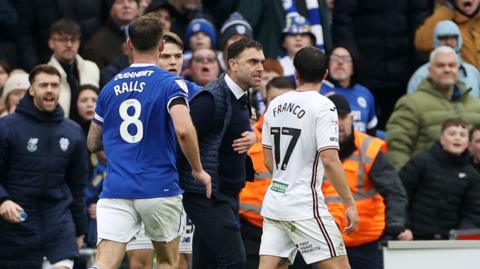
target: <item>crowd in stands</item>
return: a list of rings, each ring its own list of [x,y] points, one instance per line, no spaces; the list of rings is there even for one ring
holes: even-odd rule
[[[255,182],[248,182],[240,195],[240,219],[247,258],[247,268],[256,268],[262,223],[259,211],[264,194],[270,183],[261,154],[261,131],[264,113],[270,101],[279,94],[295,88],[294,56],[302,48],[315,45],[327,54],[328,74],[318,92],[326,96],[342,95],[348,103],[348,110],[339,121],[345,120],[348,138],[340,139],[340,156],[346,170],[348,160],[355,154],[372,158],[362,175],[369,177],[367,187],[379,191],[374,199],[382,201],[380,224],[370,223],[381,231],[364,237],[366,241],[352,239],[346,249],[355,254],[355,248],[390,238],[401,240],[429,239],[448,239],[450,229],[480,229],[480,0],[221,0],[5,0],[0,2],[0,113],[2,117],[14,113],[21,99],[29,94],[30,82],[28,73],[37,65],[47,64],[56,68],[60,75],[60,103],[65,116],[79,124],[85,137],[95,113],[95,102],[104,85],[132,62],[132,51],[127,44],[129,23],[145,13],[154,14],[160,18],[169,38],[165,38],[160,67],[189,81],[192,92],[196,92],[226,71],[228,64],[225,59],[227,48],[234,42],[248,36],[261,43],[265,58],[261,87],[249,90],[249,99],[252,106],[252,130],[256,132],[257,142],[249,150],[256,174]],[[101,152],[89,155],[89,175],[85,178],[86,208],[89,221],[83,247],[96,248],[95,207],[106,172],[106,157]],[[2,187],[7,176],[4,169],[11,164],[0,155],[0,204],[8,198]],[[363,139],[372,139],[377,145],[375,153],[363,152]],[[293,268],[307,268],[300,260]],[[0,130],[0,146],[3,142],[4,131]],[[385,177],[393,181],[386,184]]]

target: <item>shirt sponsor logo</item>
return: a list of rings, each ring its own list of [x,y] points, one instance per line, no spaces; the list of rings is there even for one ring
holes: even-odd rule
[[[271,190],[277,192],[281,193],[285,193],[288,188],[288,184],[287,184],[273,180]]]

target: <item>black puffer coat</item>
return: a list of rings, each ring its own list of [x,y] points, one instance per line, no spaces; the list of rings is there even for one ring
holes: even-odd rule
[[[26,221],[14,224],[8,223],[0,217],[0,268],[40,268],[45,255],[52,263],[76,256],[77,252],[75,237],[85,233],[87,221],[85,206],[85,184],[88,173],[87,159],[87,152],[84,135],[79,125],[64,117],[63,109],[59,106],[52,113],[42,112],[34,106],[31,95],[26,94],[16,108],[16,112],[0,119],[0,203],[8,199],[20,205],[28,215]]]
[[[431,149],[412,158],[401,170],[399,174],[406,189],[409,201],[407,222],[407,226],[412,230],[414,239],[447,239],[451,229],[459,229],[480,228],[480,175],[470,163],[466,152],[461,156],[455,156],[444,151],[440,143],[436,142]]]
[[[415,67],[413,62],[415,53],[413,45],[413,38],[416,29],[431,12],[431,1],[422,0],[336,0],[333,15],[332,33],[334,45],[346,45],[353,49],[359,57],[358,67],[360,71],[359,82],[371,89],[395,87],[406,85],[408,79]]]

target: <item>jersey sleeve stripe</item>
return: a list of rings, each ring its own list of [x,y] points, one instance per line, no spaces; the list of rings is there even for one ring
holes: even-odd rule
[[[335,146],[325,146],[327,147],[320,148],[316,151],[321,152],[328,149],[334,149],[339,150],[339,147]]]
[[[272,148],[270,145],[262,144],[263,148],[270,149]]]
[[[93,119],[97,121],[98,122],[99,122],[103,123],[104,121],[104,119],[102,117],[95,113],[94,118]]]
[[[174,100],[178,98],[184,98],[185,100],[186,105],[189,111],[190,108],[189,107],[188,99],[182,95],[177,95],[179,96],[175,96],[170,99],[167,103],[167,111],[170,112],[170,103]]]

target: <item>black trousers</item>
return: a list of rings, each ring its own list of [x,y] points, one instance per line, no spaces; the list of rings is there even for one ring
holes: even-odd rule
[[[244,269],[246,261],[245,252],[240,232],[240,227],[238,211],[239,211],[239,205],[238,194],[226,194],[219,192],[213,199],[207,199],[204,195],[188,193],[184,194],[183,201],[184,207],[189,217],[195,225],[195,230],[193,238],[192,269]]]
[[[352,269],[383,269],[383,254],[382,250],[380,246],[381,239],[370,243],[365,244],[355,247],[347,247],[347,252],[350,265]]]

